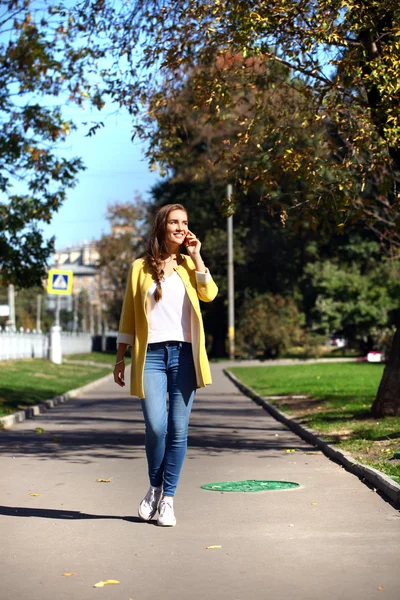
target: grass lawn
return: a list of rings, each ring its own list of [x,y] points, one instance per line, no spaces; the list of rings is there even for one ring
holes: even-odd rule
[[[87,361],[99,363],[104,363],[113,366],[116,361],[116,353],[94,352],[90,352],[88,353],[72,354],[64,357],[67,363],[69,360],[80,361]],[[126,364],[130,364],[130,358],[125,357]]]
[[[277,399],[269,399],[270,402],[289,415],[323,435],[324,439],[350,452],[360,462],[374,467],[384,472],[400,484],[400,460],[392,460],[394,453],[400,449],[400,417],[387,417],[377,420],[371,416],[370,408],[375,397],[383,371],[383,365],[366,363],[322,364],[255,367],[231,367],[229,370],[261,396],[282,396]],[[306,396],[302,398],[292,398],[299,395]]]
[[[48,399],[84,385],[111,373],[108,364],[101,368],[94,366],[71,364],[56,365],[47,360],[41,359],[26,359],[20,360],[0,361],[0,416],[4,416]]]
[[[107,364],[111,367],[115,365],[116,359],[116,353],[94,352],[87,353],[73,354],[65,356],[66,363],[68,360],[79,361],[84,361],[95,362],[101,364]],[[125,364],[128,365],[130,364],[131,360],[130,356],[125,355]]]

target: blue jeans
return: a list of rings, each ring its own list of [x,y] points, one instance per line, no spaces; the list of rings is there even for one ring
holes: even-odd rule
[[[148,345],[144,370],[144,387],[145,397],[141,402],[145,423],[145,444],[149,475],[151,485],[157,487],[163,485],[163,493],[167,496],[174,496],[187,449],[187,439],[189,419],[196,389],[196,377],[192,353],[192,347],[189,342],[167,342],[153,343]],[[167,391],[169,399],[167,412]]]

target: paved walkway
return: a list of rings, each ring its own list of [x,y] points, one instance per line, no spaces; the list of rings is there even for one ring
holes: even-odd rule
[[[224,376],[221,364],[213,366],[214,384],[197,394],[191,425],[190,447],[175,501],[178,526],[170,529],[140,522],[136,516],[137,505],[147,487],[140,406],[111,382],[0,434],[1,543],[0,548],[0,600],[88,600],[99,597],[109,600],[200,600],[211,598],[226,600],[397,600],[400,596],[400,513],[355,477],[298,438],[247,398]],[[245,479],[274,479],[296,481],[302,485],[297,490],[246,494],[213,492],[199,489],[203,483]],[[121,583],[95,590],[93,584],[111,578]],[[113,478],[111,483],[100,483],[95,480]],[[35,433],[37,427],[44,429],[44,433]],[[205,549],[214,544],[222,548]]]

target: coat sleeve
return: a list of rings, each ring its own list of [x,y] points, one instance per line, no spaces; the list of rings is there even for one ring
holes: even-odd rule
[[[132,275],[133,265],[130,268],[128,276],[122,310],[120,320],[117,339],[117,343],[125,343],[131,345],[133,345],[135,334],[135,319]]]
[[[196,281],[197,293],[200,300],[204,302],[211,302],[216,297],[218,292],[218,288],[208,270],[204,273],[195,271],[196,277]]]

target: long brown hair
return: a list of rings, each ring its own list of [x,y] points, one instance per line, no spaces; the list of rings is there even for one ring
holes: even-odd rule
[[[180,204],[168,204],[160,208],[155,215],[146,252],[146,260],[152,274],[153,278],[157,285],[154,295],[155,302],[161,301],[162,295],[162,289],[161,284],[164,274],[162,257],[169,253],[166,243],[166,231],[169,214],[174,210],[181,210],[187,214],[186,209]]]

